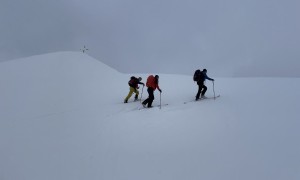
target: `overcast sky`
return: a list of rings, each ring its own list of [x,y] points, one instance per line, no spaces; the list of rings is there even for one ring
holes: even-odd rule
[[[60,51],[79,51],[85,44],[89,49],[88,54],[122,72],[127,73],[148,73],[152,72],[161,73],[192,74],[196,68],[206,68],[210,76],[295,76],[300,77],[300,10],[300,0],[294,0],[168,0],[50,0],[0,0],[0,61],[2,61],[39,54]]]

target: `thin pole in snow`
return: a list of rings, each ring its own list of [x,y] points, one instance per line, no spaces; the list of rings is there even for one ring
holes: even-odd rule
[[[141,94],[140,102],[142,103],[142,98],[144,86],[143,86]]]
[[[213,87],[214,99],[216,98],[215,95],[214,85],[214,81],[212,81],[213,83]]]
[[[161,91],[160,93],[160,110],[161,108]]]

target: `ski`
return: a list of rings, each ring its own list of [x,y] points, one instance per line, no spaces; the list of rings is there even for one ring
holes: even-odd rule
[[[189,102],[194,102],[201,101],[209,99],[216,99],[220,97],[220,95],[216,95],[218,96],[212,97],[200,98],[200,99],[196,101],[197,100],[193,100],[184,102],[184,104],[191,103]]]
[[[131,101],[129,101],[126,103],[124,102],[119,104],[129,104],[138,102],[142,102],[139,100],[135,100]]]
[[[148,109],[159,108],[160,108],[160,105],[156,105],[151,107],[152,108],[144,107],[143,105],[139,107],[138,106],[138,110]],[[161,107],[169,105],[167,104],[161,104]]]

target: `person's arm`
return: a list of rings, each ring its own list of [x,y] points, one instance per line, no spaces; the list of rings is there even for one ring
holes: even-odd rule
[[[161,94],[162,91],[157,83],[157,88],[160,92]]]
[[[215,80],[207,76],[206,72],[205,74],[205,79],[207,79],[211,81],[213,81]]]
[[[144,86],[146,85],[144,83],[139,81],[138,84],[142,84]]]

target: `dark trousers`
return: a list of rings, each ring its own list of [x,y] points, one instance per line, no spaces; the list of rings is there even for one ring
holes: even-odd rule
[[[151,107],[152,105],[152,103],[154,99],[154,90],[150,87],[148,87],[147,91],[149,95],[149,97],[145,100],[144,100],[142,104],[147,105],[148,103],[148,107]]]
[[[205,94],[207,90],[207,88],[204,84],[204,82],[199,82],[197,83],[198,85],[198,91],[196,97],[196,99],[199,99],[201,93],[201,96],[205,95]]]

